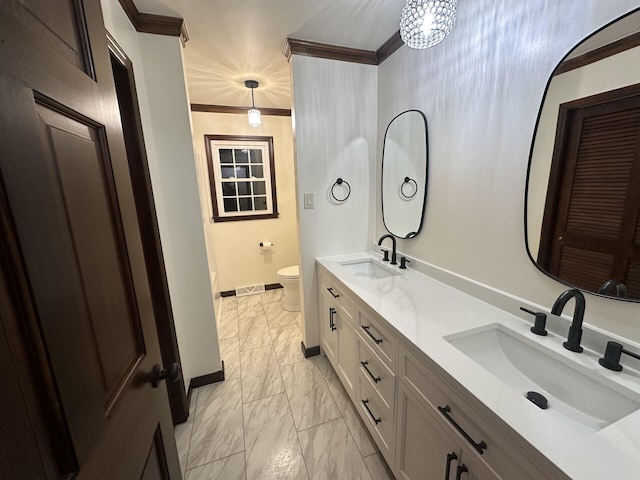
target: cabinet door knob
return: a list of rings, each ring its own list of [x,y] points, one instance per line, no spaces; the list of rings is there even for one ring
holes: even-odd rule
[[[445,480],[449,480],[451,468],[451,465],[452,461],[457,459],[458,458],[455,452],[451,452],[447,454],[446,459]]]

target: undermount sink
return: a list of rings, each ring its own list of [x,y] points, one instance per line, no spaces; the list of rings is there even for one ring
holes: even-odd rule
[[[362,259],[340,263],[340,265],[353,275],[357,277],[369,279],[379,279],[391,277],[399,275],[400,274],[378,263],[372,259]]]
[[[531,391],[541,394],[549,402],[545,414],[551,415],[580,434],[587,435],[595,432],[613,423],[640,408],[640,401],[631,391],[626,395],[605,384],[607,380],[594,372],[533,341],[522,336],[501,324],[493,324],[482,328],[447,336],[445,340],[515,390],[525,396]],[[536,400],[540,397],[532,395]]]

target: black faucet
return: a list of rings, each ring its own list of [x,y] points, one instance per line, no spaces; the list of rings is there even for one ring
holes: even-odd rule
[[[397,264],[396,255],[396,240],[394,236],[390,234],[386,234],[379,238],[378,245],[379,247],[382,243],[384,239],[389,238],[392,240],[392,249],[391,260],[390,264],[392,265],[396,265]]]
[[[610,279],[605,282],[600,288],[597,293],[605,295],[612,295],[615,288],[615,296],[619,298],[627,298],[628,293],[626,285],[622,281],[614,279]]]
[[[572,323],[569,329],[567,341],[563,343],[564,348],[578,353],[584,351],[580,345],[582,333],[582,326],[585,308],[585,299],[583,294],[577,289],[569,289],[561,294],[554,303],[551,310],[551,314],[560,315],[567,302],[572,298],[576,299]]]

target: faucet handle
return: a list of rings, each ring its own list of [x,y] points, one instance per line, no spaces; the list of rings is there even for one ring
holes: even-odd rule
[[[383,253],[383,261],[388,262],[389,260],[389,251],[385,249],[381,249],[381,250]]]
[[[530,329],[532,333],[542,336],[546,336],[548,333],[546,329],[546,324],[547,314],[543,312],[535,312],[523,307],[520,307],[520,310],[535,316],[534,324]]]
[[[621,371],[623,368],[620,362],[622,352],[636,359],[640,359],[640,355],[636,354],[625,349],[622,344],[614,341],[608,341],[606,347],[604,357],[599,359],[599,364],[608,369],[615,371]]]
[[[407,257],[403,256],[402,256],[400,260],[400,264],[399,268],[402,269],[407,269],[406,263],[411,263],[409,259]]]

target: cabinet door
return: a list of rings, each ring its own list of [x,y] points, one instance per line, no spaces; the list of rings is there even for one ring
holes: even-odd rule
[[[451,466],[450,480],[500,480],[500,477],[487,465],[483,459],[479,457],[477,453],[466,446],[462,448],[460,463]],[[457,469],[461,469],[460,473]]]
[[[414,480],[500,480],[499,476],[490,468],[476,452],[467,446],[456,441],[453,432],[449,432],[432,416],[433,408],[420,399],[400,381],[398,383],[397,398],[398,412],[396,430],[396,469],[401,479]]]
[[[341,306],[337,306],[337,313],[334,317],[338,330],[338,364],[337,369],[345,388],[354,402],[355,397],[357,366],[359,357],[357,339],[353,324],[345,310]]]
[[[398,410],[396,429],[396,471],[400,479],[413,480],[454,480],[456,476],[456,471],[461,454],[461,450],[455,441],[450,438],[435,421],[428,410],[428,406],[424,405],[402,382],[398,382],[397,397],[396,403]],[[461,479],[470,480],[464,476],[467,472],[461,472]],[[447,477],[447,469],[451,470]]]
[[[320,326],[321,345],[324,352],[335,367],[338,359],[337,354],[338,354],[337,347],[338,331],[335,325],[335,321],[337,313],[334,300],[329,293],[322,289],[320,297],[320,310],[319,314]]]

